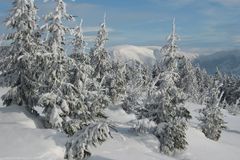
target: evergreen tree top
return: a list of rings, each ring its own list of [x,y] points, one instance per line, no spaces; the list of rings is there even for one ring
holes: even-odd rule
[[[178,47],[177,45],[177,41],[181,40],[179,39],[181,38],[177,35],[176,30],[175,18],[173,18],[172,27],[172,33],[168,36],[167,40],[168,42],[164,47],[163,45],[162,52],[166,52],[165,53],[170,55],[168,56],[173,56],[176,52]]]

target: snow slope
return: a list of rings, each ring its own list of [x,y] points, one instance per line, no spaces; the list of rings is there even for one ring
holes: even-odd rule
[[[90,160],[152,160],[227,160],[239,160],[240,154],[240,116],[230,116],[224,109],[223,111],[228,128],[223,132],[222,136],[218,142],[213,141],[206,138],[205,137],[198,127],[199,122],[196,117],[198,116],[198,110],[204,106],[188,103],[185,105],[190,111],[193,117],[190,122],[187,132],[187,138],[189,145],[186,151],[179,153],[172,157],[169,157],[158,153],[158,141],[154,136],[134,133],[131,129],[134,120],[136,119],[134,115],[128,115],[122,110],[120,106],[114,106],[106,110],[105,113],[109,116],[109,120],[115,125],[118,132],[112,131],[113,139],[110,139],[97,148],[91,148],[93,155]],[[63,159],[65,149],[64,145],[67,139],[65,135],[53,130],[39,128],[39,122],[28,114],[23,107],[17,106],[11,106],[6,108],[0,108],[0,160],[59,160]],[[5,92],[7,89],[0,88],[0,93]]]
[[[193,119],[190,121],[188,130],[187,131],[187,140],[189,144],[187,150],[172,157],[168,157],[158,153],[158,143],[157,139],[153,136],[149,135],[138,135],[132,132],[131,131],[131,121],[135,120],[134,115],[128,115],[119,107],[111,108],[106,112],[110,119],[114,122],[118,129],[120,133],[114,133],[114,139],[109,140],[100,147],[95,149],[94,150],[94,156],[89,160],[120,160],[124,159],[129,160],[135,159],[140,160],[157,160],[161,159],[166,160],[170,160],[174,159],[181,160],[224,160],[228,159],[235,160],[239,160],[240,154],[240,117],[230,115],[224,111],[225,119],[228,123],[228,129],[223,132],[222,136],[218,142],[213,141],[205,137],[198,127],[198,121],[196,117],[198,116],[198,110],[204,106],[188,103],[187,102],[186,106],[191,112]]]
[[[62,160],[64,155],[64,147],[66,140],[66,136],[57,132],[58,131],[47,129],[41,129],[37,128],[39,125],[38,121],[33,119],[26,111],[24,107],[16,106],[2,107],[1,104],[0,113],[0,160]],[[1,94],[7,90],[1,88],[0,91]]]

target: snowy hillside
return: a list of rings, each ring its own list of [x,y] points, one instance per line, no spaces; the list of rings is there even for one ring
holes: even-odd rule
[[[158,152],[158,141],[153,135],[138,135],[131,130],[135,116],[126,114],[119,106],[114,106],[104,111],[109,117],[110,121],[116,126],[118,132],[112,131],[113,139],[110,139],[105,143],[97,148],[91,148],[93,155],[89,160],[131,160],[135,159],[142,160],[158,160],[160,159],[169,160],[224,160],[228,159],[235,160],[239,160],[240,150],[240,128],[239,124],[240,118],[239,116],[232,116],[224,111],[225,118],[228,128],[223,132],[222,136],[218,142],[207,139],[197,127],[198,121],[196,118],[198,115],[198,109],[203,106],[187,103],[186,107],[190,110],[193,117],[189,124],[189,128],[187,132],[187,138],[189,145],[187,150],[172,157],[168,157],[159,153]],[[57,132],[58,131],[47,129],[40,129],[39,123],[35,120],[25,111],[23,107],[17,106],[13,106],[5,108],[0,108],[0,160],[28,160],[60,160],[64,155],[64,146],[67,139],[65,135]],[[7,90],[1,88],[1,89],[1,94]]]
[[[212,54],[211,55],[201,56],[197,59],[196,59],[195,63],[199,64],[202,68],[205,68],[210,74],[215,73],[217,67],[222,71],[229,73],[238,74],[240,74],[240,50],[232,50],[230,51],[223,51]]]
[[[151,66],[156,63],[156,59],[158,60],[162,58],[163,55],[160,54],[161,47],[159,46],[143,46],[125,45],[119,45],[121,46],[116,46],[109,49],[111,58],[116,61],[117,60],[119,60],[123,62],[126,62],[130,60],[137,60],[142,63],[146,65]],[[195,59],[198,55],[194,53],[190,53],[180,52],[181,55],[184,55],[190,59]]]
[[[110,49],[110,55],[111,57],[114,61],[119,60],[122,62],[126,62],[130,60],[136,60],[144,64],[152,66],[155,63],[156,59],[154,55],[154,50],[149,48],[140,46],[126,45],[120,45],[122,46],[118,46],[111,48]]]

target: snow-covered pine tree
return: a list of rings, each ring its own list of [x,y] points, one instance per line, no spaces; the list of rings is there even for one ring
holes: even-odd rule
[[[218,73],[216,73],[214,77],[215,82],[216,81],[220,81],[222,84],[220,90],[224,92],[223,96],[221,100],[221,102],[225,100],[228,105],[229,103],[229,106],[233,106],[240,97],[240,78],[238,76],[234,75],[229,75],[221,73],[216,74]],[[221,78],[217,78],[220,77],[221,76]],[[220,74],[220,76],[218,75]]]
[[[215,81],[220,84],[223,84],[224,78],[223,74],[221,72],[217,66],[216,71],[214,75],[214,81]]]
[[[180,76],[171,70],[166,71],[161,73],[159,77],[161,79],[155,79],[153,85],[153,90],[150,92],[148,100],[146,104],[146,108],[147,112],[146,117],[155,122],[157,125],[155,133],[154,133],[160,142],[160,151],[166,154],[170,154],[177,150],[184,150],[187,144],[185,132],[187,127],[186,122],[191,117],[189,111],[185,108],[184,108],[183,104],[185,100],[183,95],[184,95],[182,91],[176,87],[176,82]],[[156,82],[158,82],[158,86],[155,86]]]
[[[86,124],[90,116],[88,113],[88,109],[84,103],[84,99],[76,86],[71,82],[72,74],[72,70],[78,66],[75,63],[72,59],[65,55],[64,45],[65,43],[64,38],[66,33],[70,30],[66,27],[65,27],[62,21],[65,19],[69,20],[73,17],[66,13],[65,3],[61,0],[56,0],[56,6],[55,11],[46,16],[47,25],[46,23],[42,28],[47,30],[48,34],[46,47],[47,52],[43,54],[38,56],[38,61],[37,66],[42,70],[42,74],[40,75],[38,80],[42,85],[39,89],[39,97],[38,106],[43,107],[43,111],[42,115],[45,122],[45,127],[64,129],[68,133],[69,129],[65,129],[65,125],[74,117],[74,119],[80,118],[77,122],[77,126],[78,125]]]
[[[71,55],[70,56],[75,62],[76,66],[73,71],[72,83],[77,87],[79,88],[83,85],[84,81],[92,75],[93,71],[93,69],[91,65],[90,64],[90,56],[85,53],[85,49],[87,44],[84,37],[83,32],[82,26],[83,20],[81,19],[80,25],[76,27],[73,31],[74,38],[72,42],[73,47],[73,51]]]
[[[92,78],[93,69],[90,64],[90,60],[89,55],[85,54],[85,49],[86,43],[83,35],[82,26],[82,20],[80,24],[73,32],[74,36],[73,45],[73,52],[70,56],[73,62],[73,67],[70,68],[71,72],[70,77],[70,81],[74,86],[74,87],[78,92],[78,105],[72,108],[67,122],[64,126],[64,131],[71,135],[72,135],[80,129],[84,127],[89,125],[90,123],[98,121],[100,119],[106,118],[102,112],[109,102],[108,97],[104,94],[103,81],[99,82],[96,79]],[[78,110],[82,108],[85,110]]]
[[[200,110],[201,116],[199,119],[201,122],[200,126],[201,126],[202,131],[205,135],[208,138],[216,141],[220,138],[222,130],[223,129],[225,128],[225,123],[223,119],[223,115],[221,111],[221,109],[219,105],[221,97],[222,97],[223,93],[220,94],[219,88],[218,86],[217,88],[215,83],[209,90],[208,94],[209,94],[207,99],[206,102],[206,106],[205,108]]]
[[[164,54],[165,57],[164,57],[162,62],[161,63],[162,66],[160,67],[164,70],[165,70],[169,68],[173,68],[177,70],[178,68],[178,60],[183,57],[176,54],[178,49],[177,43],[180,39],[179,37],[176,33],[175,18],[173,19],[172,28],[172,32],[168,37],[167,39],[168,43],[162,47],[162,48],[160,52]]]
[[[84,160],[90,157],[91,155],[91,151],[90,153],[89,147],[92,146],[96,147],[97,145],[101,144],[109,138],[112,137],[110,133],[109,127],[107,123],[101,123],[97,122],[99,123],[93,123],[86,127],[85,127],[74,134],[74,136],[70,138],[66,145],[65,159],[72,160]]]
[[[73,51],[71,55],[69,56],[72,58],[79,64],[82,63],[89,63],[89,59],[86,55],[85,50],[87,45],[87,41],[86,43],[83,33],[82,24],[83,24],[83,20],[81,19],[80,25],[78,26],[73,30],[73,34],[74,38],[72,42],[73,47]]]
[[[197,84],[195,87],[196,87],[197,91],[197,96],[194,97],[198,97],[197,103],[201,104],[205,104],[205,101],[208,95],[208,92],[210,87],[213,82],[211,77],[207,74],[206,70],[203,69],[203,71],[198,65],[195,69],[195,73]]]
[[[236,100],[235,104],[230,105],[225,102],[225,107],[228,111],[229,113],[233,115],[237,115],[240,114],[240,98]]]
[[[146,117],[154,121],[157,125],[155,133],[154,133],[160,142],[160,151],[166,154],[171,154],[177,150],[181,150],[185,149],[187,144],[185,131],[187,127],[186,121],[191,118],[190,113],[183,105],[185,100],[183,91],[176,86],[179,81],[180,76],[178,72],[179,58],[176,54],[177,47],[176,42],[179,39],[175,31],[175,20],[174,18],[172,32],[168,38],[168,44],[164,46],[162,50],[165,54],[165,56],[162,62],[162,72],[153,80],[152,85],[152,90],[150,90],[148,100],[146,104],[146,108],[147,112]]]
[[[144,109],[144,104],[147,98],[148,90],[149,92],[149,87],[151,79],[151,75],[150,75],[148,70],[144,65],[137,61],[132,61],[132,63],[131,64],[127,64],[125,65],[126,71],[126,75],[125,73],[126,79],[126,94],[122,104],[122,108],[128,113],[132,113],[136,115],[138,118],[139,119],[143,118],[142,112],[146,109]]]
[[[126,94],[122,104],[122,107],[125,112],[129,114],[132,113],[136,115],[138,119],[142,118],[142,112],[144,109],[144,103],[146,99],[147,95],[147,91],[148,91],[146,87],[145,87],[140,83],[133,83],[133,81],[130,82],[132,83],[127,83],[126,90]]]
[[[13,33],[10,33],[4,38],[10,42],[10,45],[5,53],[4,59],[1,59],[0,66],[2,80],[4,80],[4,85],[11,88],[6,94],[2,96],[4,104],[8,105],[12,104],[25,105],[31,107],[36,101],[34,97],[38,83],[35,78],[35,72],[33,69],[35,64],[35,60],[37,52],[39,52],[38,35],[36,31],[37,26],[36,21],[37,8],[36,7],[33,0],[14,0],[12,9],[10,15],[6,20],[6,26],[14,31]]]
[[[125,94],[127,81],[126,82],[125,76],[126,78],[126,69],[124,64],[117,61],[116,62],[112,61],[112,67],[110,71],[111,76],[109,78],[107,83],[109,83],[109,95],[113,103],[118,102],[116,101],[121,101]]]
[[[108,34],[106,26],[106,13],[104,16],[104,22],[100,25],[100,29],[98,32],[94,47],[90,50],[90,61],[93,68],[94,69],[93,78],[96,78],[99,82],[107,75],[111,68],[111,64],[107,50],[105,48],[106,41],[108,40]]]
[[[178,84],[178,87],[184,90],[182,91],[187,95],[187,99],[193,102],[197,102],[199,98],[198,95],[198,91],[196,85],[197,87],[197,81],[195,73],[195,69],[192,64],[190,60],[187,57],[183,56],[179,61],[178,70],[180,77]]]
[[[103,95],[107,95],[110,99],[110,100],[114,98],[110,97],[115,95],[111,95],[110,90],[112,87],[112,82],[114,81],[113,76],[111,73],[112,69],[112,63],[110,59],[109,55],[105,47],[106,42],[108,39],[108,34],[106,26],[106,15],[105,13],[103,22],[100,26],[100,30],[98,32],[94,47],[90,50],[90,63],[93,69],[92,79],[93,78],[94,79],[101,84],[102,91]]]
[[[70,32],[70,30],[68,27],[64,26],[63,21],[66,20],[70,21],[74,19],[72,15],[68,14],[66,10],[66,5],[64,1],[62,0],[55,0],[56,2],[56,6],[54,12],[49,13],[45,18],[46,24],[42,26],[42,30],[47,30],[47,33],[46,44],[48,52],[53,53],[58,53],[59,55],[64,54],[65,36],[65,34]]]

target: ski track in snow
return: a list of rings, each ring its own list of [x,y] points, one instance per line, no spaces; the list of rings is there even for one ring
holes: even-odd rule
[[[227,160],[240,160],[240,116],[235,116],[229,115],[224,109],[223,111],[228,128],[224,130],[219,141],[217,142],[207,139],[198,127],[198,110],[204,106],[188,103],[185,105],[190,111],[193,118],[189,121],[190,126],[187,131],[187,140],[189,144],[187,150],[172,157],[166,156],[158,152],[158,140],[152,135],[143,134],[139,135],[131,131],[132,121],[137,118],[133,115],[129,115],[124,112],[119,105],[109,108],[104,112],[109,116],[109,120],[113,122],[118,132],[112,132],[113,138],[104,143],[96,148],[91,148],[93,154],[89,160],[160,160]],[[65,148],[64,146],[67,139],[66,135],[60,133],[55,130],[37,128],[39,122],[26,112],[25,107],[17,106],[3,107],[1,100],[0,103],[0,160],[63,160]],[[8,90],[0,88],[0,96]]]

